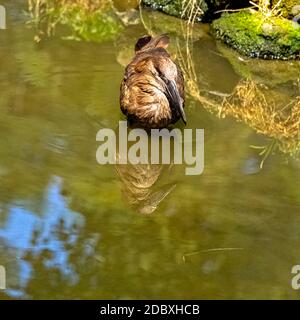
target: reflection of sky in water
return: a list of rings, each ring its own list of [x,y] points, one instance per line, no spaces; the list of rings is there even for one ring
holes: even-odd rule
[[[78,276],[68,261],[70,254],[65,247],[75,245],[78,239],[79,229],[83,229],[85,222],[84,216],[69,209],[67,201],[60,193],[62,180],[56,177],[50,183],[42,200],[42,213],[28,211],[29,205],[25,203],[20,203],[13,205],[9,208],[9,214],[5,226],[0,229],[0,238],[5,244],[5,246],[13,250],[19,259],[17,269],[19,274],[13,276],[18,278],[18,287],[25,288],[28,282],[32,277],[34,272],[31,263],[22,259],[26,254],[30,253],[34,259],[44,252],[52,252],[43,261],[45,267],[50,269],[54,267],[59,270],[64,277],[70,282],[75,284],[78,280]],[[14,290],[10,288],[9,278],[8,285],[7,294],[16,297],[25,295],[23,290]],[[68,235],[61,239],[61,235]]]
[[[242,167],[242,173],[246,175],[250,175],[254,174],[259,173],[260,169],[260,163],[259,159],[253,157],[245,160]]]

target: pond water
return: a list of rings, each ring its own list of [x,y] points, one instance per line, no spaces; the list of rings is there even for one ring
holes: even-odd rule
[[[0,264],[6,267],[7,289],[0,292],[0,298],[43,299],[162,299],[246,299],[279,298],[298,299],[300,293],[291,288],[292,266],[300,263],[300,163],[296,158],[279,151],[270,154],[261,169],[260,150],[250,147],[270,145],[271,137],[257,133],[252,127],[231,117],[220,118],[206,108],[190,95],[186,103],[187,127],[205,129],[205,170],[201,176],[185,176],[183,167],[130,167],[100,166],[96,161],[96,133],[101,128],[116,128],[119,120],[124,120],[119,108],[119,87],[126,63],[136,39],[147,32],[142,23],[126,27],[118,42],[92,43],[61,40],[58,36],[37,44],[33,42],[34,31],[26,27],[22,11],[25,7],[22,1],[6,1],[8,28],[0,31],[0,133]],[[193,45],[193,60],[199,80],[207,90],[225,95],[232,92],[243,76],[224,54],[224,50],[209,35],[207,26],[198,26]],[[277,74],[277,82],[270,84],[273,93],[295,97],[299,90],[299,66],[289,62],[277,64],[283,69],[293,69],[293,73],[285,79]],[[257,79],[271,82],[273,78],[258,66],[252,66]],[[167,31],[161,26],[161,33],[177,28],[178,20],[170,20]],[[176,34],[171,32],[172,43],[176,43]]]

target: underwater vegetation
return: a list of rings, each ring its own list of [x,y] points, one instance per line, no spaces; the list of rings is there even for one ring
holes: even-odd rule
[[[61,25],[66,27],[67,31],[64,32],[64,37],[70,39],[91,41],[100,42],[115,39],[123,29],[123,24],[116,14],[114,10],[112,2],[108,0],[98,0],[94,1],[86,0],[29,0],[29,10],[31,17],[30,23],[36,28],[37,32],[35,39],[38,43],[44,35],[49,36],[54,34],[57,26]]]
[[[300,65],[300,61],[298,60],[281,61],[277,60],[268,60],[245,58],[241,58],[239,53],[233,49],[222,43],[217,44],[218,49],[222,54],[230,63],[234,69],[237,74],[244,78],[251,79],[257,83],[265,85],[273,89],[282,90],[287,87],[297,89],[298,85],[298,80]]]

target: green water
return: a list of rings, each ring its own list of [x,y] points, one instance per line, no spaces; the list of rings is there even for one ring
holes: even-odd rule
[[[46,40],[37,45],[33,41],[34,32],[25,26],[21,2],[7,3],[8,30],[0,30],[0,235],[0,264],[7,268],[7,289],[0,292],[0,298],[49,299],[67,298],[160,299],[282,298],[297,299],[300,293],[291,288],[291,266],[300,263],[300,162],[279,152],[269,156],[261,170],[259,152],[249,146],[269,144],[269,138],[258,134],[247,125],[230,118],[221,119],[210,113],[190,97],[186,104],[188,128],[205,128],[205,172],[199,176],[186,176],[182,167],[166,168],[150,167],[142,179],[139,168],[126,167],[120,171],[112,165],[98,166],[95,157],[97,148],[96,133],[101,127],[116,128],[120,119],[124,119],[119,110],[119,86],[124,70],[124,54],[145,31],[142,24],[127,27],[118,42],[109,42],[97,44],[62,40],[58,37]],[[204,26],[194,44],[194,56],[198,74],[209,90],[230,93],[242,77],[220,52]],[[130,178],[147,183],[148,178],[158,182],[146,190],[146,196],[128,189],[126,183]],[[297,75],[277,88],[292,96],[296,94]],[[141,214],[142,208],[149,204],[155,207],[152,214]]]

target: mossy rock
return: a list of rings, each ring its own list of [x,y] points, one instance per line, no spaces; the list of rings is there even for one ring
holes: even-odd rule
[[[215,11],[221,10],[227,8],[236,7],[236,2],[233,6],[234,1],[230,0],[197,0],[198,5],[202,11],[202,13],[198,15],[197,20],[200,21],[208,21],[212,20],[212,17]],[[183,9],[182,5],[183,1],[181,0],[142,0],[143,4],[150,7],[155,10],[161,11],[169,15],[175,16],[181,18],[188,18],[187,16],[183,16]],[[244,0],[240,0],[238,4],[242,5],[237,7],[244,7],[247,2],[248,5],[248,1]]]
[[[155,10],[161,11],[172,16],[179,17],[181,17],[183,13],[182,2],[181,0],[142,0],[143,4],[144,4]],[[201,0],[199,1],[199,5],[201,1]]]
[[[216,37],[235,49],[243,55],[255,58],[272,59],[279,59],[283,60],[299,58],[300,48],[300,28],[298,24],[292,21],[279,17],[265,18],[260,12],[245,11],[231,14],[226,13],[222,15],[222,17],[214,21],[212,25],[212,32]]]

